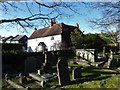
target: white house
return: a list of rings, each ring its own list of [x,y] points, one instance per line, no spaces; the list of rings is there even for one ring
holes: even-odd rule
[[[51,20],[50,23],[51,24],[47,27],[41,29],[35,30],[29,38],[28,41],[28,51],[39,52],[43,50],[43,46],[39,43],[43,43],[45,44],[47,49],[49,50],[47,51],[60,50],[63,45],[65,46],[63,47],[67,47],[67,48],[72,46],[71,40],[70,37],[70,33],[77,27],[75,26],[67,25],[61,22],[62,23],[55,24],[57,23],[53,20]]]

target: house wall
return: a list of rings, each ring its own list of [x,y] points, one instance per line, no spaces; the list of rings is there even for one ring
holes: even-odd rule
[[[42,51],[42,48],[39,46],[37,45],[41,42],[44,42],[46,44],[48,51],[56,50],[60,50],[59,46],[61,41],[61,35],[53,35],[55,36],[50,36],[39,38],[32,39],[28,39],[28,51],[38,52]],[[31,49],[31,50],[30,51],[30,49]]]

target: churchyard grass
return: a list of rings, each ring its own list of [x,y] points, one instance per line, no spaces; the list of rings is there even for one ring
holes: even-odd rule
[[[16,77],[9,79],[19,85],[22,85],[24,87],[36,88],[40,88],[42,87],[33,80],[29,80],[25,83],[21,84],[20,82],[20,78],[19,77]]]
[[[75,82],[71,84],[66,86],[63,86],[61,87],[69,90],[74,90],[74,88],[116,88],[120,87],[120,75],[115,72],[119,71],[120,70],[116,70],[106,69],[106,67],[88,67],[83,66],[82,69],[82,77],[76,81],[74,81],[72,76],[72,72],[70,72],[70,78],[71,82]],[[47,83],[45,87],[43,87],[44,90],[48,90],[50,87],[55,86],[59,86],[60,88],[58,81],[58,79],[56,79],[52,80],[53,81]],[[22,85],[22,86],[34,88],[41,88],[41,86],[34,82],[34,79],[33,81],[23,84]],[[68,67],[72,66],[74,68],[80,66],[82,65],[79,65],[71,63],[72,62],[73,62],[77,59],[74,57],[70,58],[72,59],[67,60],[68,62]],[[15,77],[10,79],[12,80],[12,81],[18,84],[20,84],[19,81],[19,77]],[[2,84],[3,90],[4,88],[9,86],[9,85],[3,78],[2,83]],[[56,66],[52,66],[53,69],[55,69],[51,72],[55,74],[56,73],[57,75],[57,68]],[[114,55],[115,58],[119,58],[120,60],[120,55]],[[36,72],[31,73],[38,76],[41,76],[37,74],[38,73]],[[107,64],[103,65],[105,66]]]
[[[95,73],[89,71],[93,71],[90,69],[88,71],[88,67],[86,73],[84,69],[84,72],[82,72],[82,76],[81,79],[78,80],[81,82],[77,83],[77,82],[74,84],[73,84],[66,86],[62,87],[69,90],[71,89],[71,90],[75,88],[118,88],[120,85],[120,75],[116,74],[109,74],[109,72],[114,72],[116,71],[104,70],[106,69],[100,70],[98,68],[98,72],[93,72]],[[102,74],[100,73],[101,71],[105,73],[106,74]],[[101,85],[101,82],[104,81],[103,85]]]
[[[4,90],[8,87],[12,88],[13,87],[9,85],[5,80],[6,79],[2,79],[2,90]]]

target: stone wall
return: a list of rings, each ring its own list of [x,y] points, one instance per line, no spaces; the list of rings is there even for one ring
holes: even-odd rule
[[[89,60],[91,62],[95,62],[97,58],[97,54],[98,55],[96,50],[94,49],[76,49],[76,52],[77,60],[81,59],[82,60]]]

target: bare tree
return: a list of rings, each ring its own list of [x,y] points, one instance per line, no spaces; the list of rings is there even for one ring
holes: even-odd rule
[[[28,16],[24,17],[18,17],[18,16],[11,18],[1,18],[0,20],[0,24],[4,24],[5,23],[14,25],[15,24],[20,26],[26,30],[26,28],[31,27],[35,27],[37,24],[34,22],[38,21],[41,23],[38,23],[45,26],[47,23],[48,25],[49,20],[52,19],[58,19],[58,20],[62,18],[62,16],[64,16],[69,17],[73,15],[73,14],[65,12],[67,11],[65,10],[70,11],[71,11],[75,13],[79,14],[79,12],[77,12],[79,8],[76,7],[76,3],[71,2],[67,3],[68,2],[62,2],[61,0],[57,2],[38,2],[38,0],[34,0],[31,2],[24,1],[24,3],[19,2],[15,2],[14,0],[14,2],[4,1],[5,2],[0,1],[0,3],[1,9],[0,9],[4,14],[9,16],[10,15],[9,10],[10,12],[10,9],[15,11],[13,12],[18,12],[16,11],[23,13],[28,12],[29,14]],[[35,11],[35,8],[37,11],[38,12],[33,12]],[[23,6],[24,8],[21,7]],[[36,6],[36,8],[35,7],[33,6]]]
[[[93,10],[94,8],[100,10],[102,15],[102,18],[97,18],[93,20],[90,21],[95,28],[102,28],[102,32],[107,32],[109,34],[111,42],[116,45],[116,43],[118,43],[120,39],[120,1],[115,1],[117,2],[98,2],[89,4],[91,8],[92,6]]]

